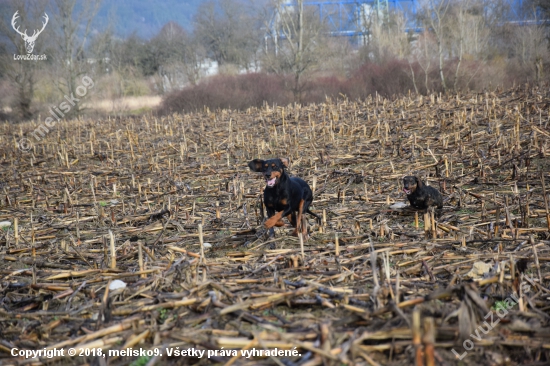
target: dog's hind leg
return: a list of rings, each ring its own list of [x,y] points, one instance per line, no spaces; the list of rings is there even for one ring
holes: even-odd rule
[[[317,219],[319,225],[321,225],[322,221],[321,217],[314,213],[308,208],[306,212],[313,216]]]
[[[296,224],[296,229],[297,233],[301,230],[302,235],[304,239],[307,239],[307,228],[306,221],[304,216],[305,210],[308,210],[305,208],[305,204],[306,200],[302,199],[299,204]]]
[[[317,219],[319,226],[321,223],[321,218],[310,210],[309,208],[313,200],[313,194],[309,188],[304,188],[302,194],[303,199],[304,197],[304,204],[302,212],[303,214],[308,213],[313,216]]]

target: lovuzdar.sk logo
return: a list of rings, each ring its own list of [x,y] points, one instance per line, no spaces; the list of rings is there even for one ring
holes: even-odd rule
[[[46,55],[36,55],[32,54],[35,44],[37,38],[43,31],[48,23],[49,19],[48,15],[45,12],[43,17],[45,21],[43,23],[42,29],[38,30],[36,28],[30,37],[27,33],[27,29],[23,32],[19,31],[20,26],[15,24],[18,18],[19,18],[18,11],[16,11],[12,18],[11,24],[14,30],[21,36],[25,43],[26,55],[14,55],[14,60],[28,60],[33,61],[44,60],[48,59]]]

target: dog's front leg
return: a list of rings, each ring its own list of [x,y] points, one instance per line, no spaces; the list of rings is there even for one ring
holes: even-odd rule
[[[275,225],[268,226],[268,222],[272,222],[270,220],[274,217],[275,213],[275,211],[272,207],[271,205],[267,205],[266,208],[267,214],[267,218],[265,222],[264,221],[264,226],[268,229],[269,235],[270,237],[274,237],[274,231],[273,226]]]
[[[266,220],[265,224],[264,224],[267,229],[271,228],[274,226],[280,226],[279,223],[282,219],[283,217],[287,216],[292,213],[292,208],[288,204],[283,211],[275,212],[274,215],[270,216],[268,220]]]
[[[284,211],[280,211],[275,213],[266,220],[264,224],[266,228],[270,229],[277,225],[280,220],[282,219]]]

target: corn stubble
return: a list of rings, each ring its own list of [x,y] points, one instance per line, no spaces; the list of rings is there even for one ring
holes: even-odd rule
[[[70,347],[116,349],[123,347],[223,349],[298,349],[302,356],[285,357],[305,365],[342,364],[456,364],[453,348],[461,355],[463,342],[484,320],[488,308],[512,294],[522,297],[498,326],[475,345],[485,352],[471,352],[463,362],[475,364],[513,364],[527,359],[544,363],[550,358],[549,300],[550,220],[546,187],[550,169],[549,93],[541,89],[520,88],[496,93],[421,96],[392,99],[373,97],[365,101],[345,100],[305,106],[294,105],[237,111],[223,110],[158,118],[147,116],[100,120],[79,119],[60,123],[27,154],[15,150],[13,136],[31,132],[36,124],[0,125],[1,191],[0,221],[12,222],[0,232],[1,307],[0,312],[0,357],[9,357],[9,348]],[[246,162],[257,157],[291,157],[290,173],[306,179],[316,192],[312,208],[323,216],[321,225],[310,219],[308,241],[290,236],[290,225],[277,229],[275,238],[266,238],[261,197],[264,181],[247,169]],[[390,209],[390,204],[407,201],[401,189],[402,176],[415,174],[440,190],[444,198],[443,210]],[[285,358],[213,356],[214,362],[243,365],[278,364]],[[465,277],[476,261],[494,264],[492,271],[472,279]],[[126,289],[109,289],[114,280],[125,281]],[[42,325],[26,326],[30,320]]]

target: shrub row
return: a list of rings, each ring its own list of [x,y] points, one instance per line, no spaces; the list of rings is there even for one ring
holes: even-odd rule
[[[157,112],[162,115],[178,112],[188,112],[199,111],[207,107],[211,110],[227,108],[242,110],[251,107],[260,107],[265,103],[272,105],[285,105],[294,101],[302,103],[320,103],[329,98],[339,98],[344,96],[352,100],[363,99],[376,93],[382,96],[388,97],[417,92],[421,94],[444,91],[438,69],[433,65],[428,72],[417,63],[412,64],[404,60],[392,60],[382,65],[369,62],[357,68],[346,78],[334,76],[320,76],[307,78],[301,87],[300,100],[295,100],[295,95],[292,91],[293,85],[293,77],[262,73],[252,73],[232,76],[220,75],[206,79],[198,85],[173,92],[165,96]],[[448,62],[444,71],[448,91],[455,88],[460,91],[471,90],[478,91],[510,86],[533,81],[533,73],[513,63],[487,63],[470,60],[463,60],[456,75],[457,63]]]

